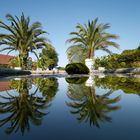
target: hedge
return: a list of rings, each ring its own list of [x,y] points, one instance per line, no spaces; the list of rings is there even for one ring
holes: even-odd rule
[[[69,74],[88,74],[89,72],[89,70],[87,66],[82,63],[72,63],[67,65],[66,64],[65,71]]]

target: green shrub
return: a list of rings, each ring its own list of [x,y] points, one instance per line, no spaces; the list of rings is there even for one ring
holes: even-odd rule
[[[65,69],[68,74],[88,74],[89,72],[89,70],[87,66],[82,63],[72,63],[67,65],[66,65]]]

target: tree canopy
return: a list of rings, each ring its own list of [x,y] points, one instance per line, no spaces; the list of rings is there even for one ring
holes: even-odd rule
[[[41,67],[43,69],[49,68],[50,69],[55,68],[53,67],[57,66],[58,60],[58,55],[54,47],[50,46],[52,47],[43,48],[42,51],[39,56],[39,67]]]
[[[125,68],[138,67],[140,67],[140,51],[139,47],[136,49],[130,50],[126,50],[124,51],[120,54],[114,54],[107,56],[106,56],[99,58],[96,59],[96,68],[101,67],[105,67],[107,69]]]

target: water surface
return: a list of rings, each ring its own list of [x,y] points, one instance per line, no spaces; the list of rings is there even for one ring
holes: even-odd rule
[[[0,135],[2,140],[15,140],[22,139],[27,140],[32,139],[36,140],[40,138],[41,139],[56,140],[56,139],[67,140],[93,140],[91,139],[100,140],[121,140],[128,139],[140,140],[140,134],[139,132],[140,128],[140,80],[139,78],[123,77],[107,76],[99,78],[97,75],[96,77],[92,77],[92,83],[89,84],[88,77],[66,78],[21,78],[23,79],[17,78],[8,80],[4,80],[0,81]]]

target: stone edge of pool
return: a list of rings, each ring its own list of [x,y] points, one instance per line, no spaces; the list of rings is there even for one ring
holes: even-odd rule
[[[76,76],[74,77],[83,76],[89,76],[90,74],[89,75],[84,75],[79,74],[69,75],[63,70],[57,71],[59,72],[51,71],[31,71],[23,70],[19,70],[4,68],[0,68],[0,78],[8,77],[12,76],[17,77],[15,76],[26,77],[51,77],[49,76],[58,77],[69,77]],[[121,74],[124,75],[140,75],[140,68],[120,68],[122,69],[106,70],[94,70],[91,74],[95,75],[102,75],[100,74],[110,75],[108,74],[115,75]]]

